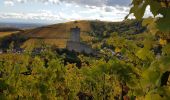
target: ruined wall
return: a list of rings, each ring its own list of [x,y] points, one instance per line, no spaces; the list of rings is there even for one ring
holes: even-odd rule
[[[67,42],[67,47],[66,48],[71,51],[82,52],[84,52],[88,54],[95,54],[95,51],[89,46],[83,43],[76,42],[70,41]]]
[[[92,54],[96,55],[96,52],[91,48],[92,47],[84,43],[81,43],[80,40],[80,28],[76,27],[77,28],[72,28],[70,29],[71,33],[70,34],[70,38],[68,42],[67,40],[67,43],[66,48],[71,51],[72,51],[81,52],[79,53],[83,52],[88,54]]]

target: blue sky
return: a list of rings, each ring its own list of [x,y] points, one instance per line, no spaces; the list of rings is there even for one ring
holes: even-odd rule
[[[94,20],[96,19],[106,21],[122,21],[129,11],[130,0],[0,0],[0,22],[17,22],[36,23],[55,23],[66,22],[76,20]]]

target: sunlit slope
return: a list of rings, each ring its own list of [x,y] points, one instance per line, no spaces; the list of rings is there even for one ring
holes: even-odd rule
[[[2,38],[6,36],[7,36],[18,33],[18,31],[11,31],[7,32],[0,32],[0,38]]]
[[[122,34],[136,34],[141,33],[146,29],[141,26],[141,22],[139,21],[134,20],[130,20],[119,22],[109,22],[94,20],[82,20],[80,21],[75,21],[64,23],[50,25],[33,29],[25,30],[23,33],[30,39],[25,42],[22,47],[33,46],[38,45],[40,40],[44,41],[45,44],[48,44],[56,46],[60,48],[65,48],[66,46],[67,41],[70,37],[70,28],[73,28],[77,26],[81,29],[81,40],[87,42],[91,41],[94,37],[98,37],[102,38],[113,32],[116,32]],[[93,33],[93,37],[91,36]],[[86,33],[88,32],[89,34]],[[105,36],[103,35],[106,34]]]
[[[67,39],[30,39],[23,43],[24,44],[20,47],[22,48],[26,48],[24,49],[30,50],[34,48],[34,47],[38,47],[38,48],[42,46],[44,44],[42,43],[47,44],[53,46],[55,46],[59,48],[66,48],[66,45]]]
[[[88,21],[72,21],[74,22],[70,22],[58,24],[51,25],[38,28],[37,28],[31,30],[25,31],[26,35],[27,33],[29,37],[38,38],[69,38],[70,28],[76,27],[76,26],[80,27],[82,32],[85,32],[90,30],[91,29],[90,26],[90,22]]]
[[[45,44],[53,45],[58,47],[60,48],[64,48],[66,47],[66,43],[70,36],[70,28],[73,28],[77,26],[80,28],[81,28],[81,33],[83,35],[82,33],[89,32],[91,30],[90,21],[74,21],[70,22],[58,24],[51,25],[42,27],[29,30],[27,30],[23,33],[26,34],[30,39],[25,42],[25,43],[21,46],[25,48],[28,47],[33,47],[39,45],[39,41],[44,41]]]

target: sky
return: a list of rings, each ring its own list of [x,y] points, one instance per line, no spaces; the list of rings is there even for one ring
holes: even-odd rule
[[[92,20],[111,21],[122,21],[124,18],[129,12],[131,0],[0,0],[0,22],[14,22],[33,23],[58,23],[71,21],[78,20]]]

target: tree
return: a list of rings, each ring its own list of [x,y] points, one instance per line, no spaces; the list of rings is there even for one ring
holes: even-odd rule
[[[9,52],[12,52],[14,48],[14,42],[12,41],[9,45]]]

